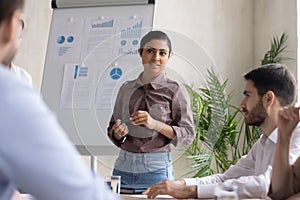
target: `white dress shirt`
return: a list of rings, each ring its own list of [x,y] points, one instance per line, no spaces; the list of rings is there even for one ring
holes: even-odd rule
[[[10,68],[12,72],[14,72],[17,76],[18,77],[21,79],[31,87],[32,87],[32,78],[30,74],[22,68],[12,63],[11,64],[11,68]]]
[[[30,87],[8,70],[8,67],[0,65],[0,136],[0,200],[9,200],[16,189],[21,189],[22,192],[31,194],[38,200],[97,200],[118,199],[118,197],[111,193],[103,181],[93,176],[87,165],[82,160],[63,130],[59,125],[56,118],[43,102],[38,94],[33,91]]]
[[[219,182],[226,182],[229,184],[234,184],[238,186],[238,193],[240,197],[245,198],[249,197],[254,198],[266,198],[270,184],[272,165],[274,156],[276,143],[277,139],[277,129],[275,129],[269,137],[262,135],[259,140],[255,143],[247,155],[243,156],[236,164],[230,167],[227,171],[222,174],[217,174],[210,176],[199,178],[191,178],[183,179],[186,181],[186,185],[197,185],[197,192],[198,198],[212,198],[214,195],[214,190]],[[292,138],[290,149],[290,164],[294,163],[300,154],[300,126],[298,125],[294,131]]]

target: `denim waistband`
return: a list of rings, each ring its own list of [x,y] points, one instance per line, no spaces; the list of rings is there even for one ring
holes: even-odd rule
[[[118,157],[115,162],[114,169],[121,171],[132,173],[140,173],[151,172],[163,169],[164,170],[169,170],[173,171],[172,168],[172,163],[171,154],[170,152],[148,153],[135,153],[127,152],[121,149]]]
[[[119,153],[119,157],[122,158],[126,159],[143,160],[171,160],[171,154],[170,152],[166,152],[148,153],[134,153],[125,151],[121,149]]]

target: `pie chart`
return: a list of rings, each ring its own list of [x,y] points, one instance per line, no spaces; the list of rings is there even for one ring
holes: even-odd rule
[[[122,75],[122,69],[117,67],[113,68],[110,72],[110,77],[115,80],[119,79]]]

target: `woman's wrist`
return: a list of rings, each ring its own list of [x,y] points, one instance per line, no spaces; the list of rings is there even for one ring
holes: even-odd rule
[[[123,135],[119,134],[114,131],[113,130],[113,135],[115,139],[120,140],[121,140],[125,137]]]

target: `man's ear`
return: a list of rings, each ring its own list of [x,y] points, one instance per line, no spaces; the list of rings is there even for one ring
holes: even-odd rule
[[[270,105],[273,104],[276,97],[274,93],[274,92],[269,90],[269,91],[266,92],[263,98],[264,98],[264,103],[265,101],[266,105]]]

